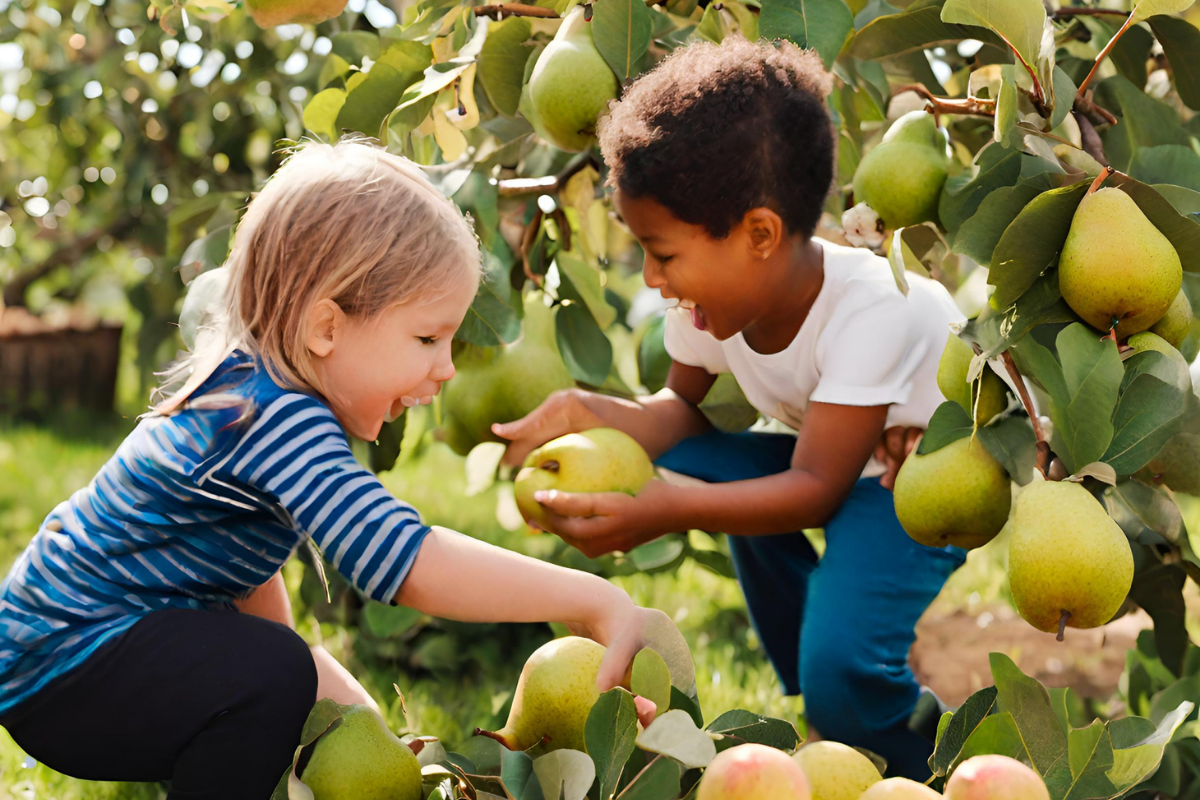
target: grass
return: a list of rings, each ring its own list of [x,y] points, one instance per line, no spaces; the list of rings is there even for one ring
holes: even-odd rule
[[[781,696],[779,683],[747,621],[742,597],[736,582],[687,561],[671,572],[625,576],[612,579],[640,604],[659,608],[671,615],[693,648],[700,696],[707,719],[737,707],[794,721],[803,730],[803,700]],[[483,657],[474,668],[447,676],[424,670],[410,674],[399,669],[367,668],[356,649],[357,630],[318,619],[299,594],[306,566],[294,558],[284,570],[297,614],[297,629],[309,643],[320,642],[353,671],[380,702],[392,727],[440,737],[451,747],[465,740],[475,727],[500,725],[524,656],[505,652],[497,663]],[[98,423],[85,419],[63,419],[42,427],[0,423],[0,566],[5,572],[51,509],[89,481],[135,424],[131,419]],[[497,523],[497,507],[507,505],[505,486],[492,486],[467,498],[465,462],[412,424],[406,435],[406,455],[394,470],[382,476],[389,489],[421,510],[427,522],[446,525],[488,541],[546,558],[561,550],[561,543],[552,536],[527,536]],[[157,785],[85,782],[66,777],[43,765],[25,766],[27,756],[0,728],[0,800],[87,798],[91,800],[154,800],[163,794]],[[952,578],[937,603],[951,608],[1004,600],[1003,552],[1000,546],[975,551],[964,568]],[[585,566],[587,561],[570,549],[565,560]],[[407,722],[393,683],[405,693]],[[443,644],[452,647],[461,642],[448,636]]]

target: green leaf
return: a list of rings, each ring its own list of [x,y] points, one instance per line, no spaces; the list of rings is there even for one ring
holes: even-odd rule
[[[1141,541],[1145,539],[1144,531],[1151,532],[1167,542],[1178,545],[1186,541],[1186,535],[1183,519],[1178,506],[1161,487],[1153,487],[1137,480],[1125,480],[1106,492],[1104,502],[1109,513],[1131,539]]]
[[[1135,154],[1130,169],[1130,175],[1145,184],[1172,184],[1200,192],[1200,155],[1189,147],[1182,145],[1160,145],[1155,147],[1140,148]]]
[[[730,373],[721,373],[714,382],[698,408],[714,427],[721,431],[735,433],[743,431],[752,426],[758,419],[758,411],[746,398],[735,377]]]
[[[500,22],[490,22],[478,62],[477,76],[489,100],[498,111],[508,117],[515,117],[521,94],[526,63],[532,51],[526,44],[531,35],[531,25],[528,19],[520,17],[511,17]]]
[[[964,223],[976,213],[986,198],[998,188],[1016,185],[1021,175],[1022,159],[1020,153],[1006,149],[994,142],[984,147],[975,157],[973,170],[948,178],[939,201],[939,218],[947,231],[954,235]]]
[[[501,755],[501,779],[506,790],[514,800],[545,800],[538,780],[535,774],[531,757],[522,751],[511,751],[505,750]]]
[[[1110,53],[1109,57],[1119,73],[1125,77],[1135,86],[1145,86],[1148,78],[1146,63],[1149,59],[1151,50],[1154,44],[1154,36],[1142,26],[1135,26],[1126,30]],[[1110,39],[1115,30],[1104,26],[1106,34]]]
[[[596,47],[619,79],[624,82],[637,76],[639,67],[651,41],[653,22],[650,11],[643,0],[604,0],[594,4],[591,28]]]
[[[1110,163],[1117,170],[1127,173],[1138,148],[1169,144],[1189,145],[1189,136],[1180,123],[1179,115],[1173,108],[1151,97],[1119,74],[1106,79],[1097,86],[1094,100],[1118,117],[1119,124],[1109,127],[1101,134],[1104,146],[1104,152]]]
[[[365,31],[352,31],[334,34],[331,38],[331,52],[343,59],[348,63],[355,66],[360,66],[365,56],[374,61],[379,60],[382,50],[381,39],[377,34]]]
[[[673,683],[672,687],[670,707],[671,710],[682,710],[688,713],[698,728],[703,724],[703,715],[697,698],[691,697]]]
[[[724,735],[732,746],[745,743],[757,743],[787,751],[793,751],[800,742],[800,737],[794,725],[784,720],[767,717],[745,710],[737,709],[722,714],[705,728],[710,732]],[[724,742],[719,742],[718,747],[722,750]]]
[[[997,288],[990,299],[991,306],[998,309],[1006,308],[1017,300],[1047,270],[1057,265],[1058,257],[1071,225],[1076,208],[1090,185],[1086,180],[1079,183],[1042,193],[1028,203],[1007,228],[994,249],[987,282]]]
[[[983,31],[971,26],[948,24],[941,19],[942,2],[923,4],[900,13],[879,17],[861,28],[851,41],[847,51],[852,55],[864,59],[876,59],[918,52],[933,46],[966,39],[977,38],[989,44],[1003,46],[1003,42],[990,31]]]
[[[680,535],[666,535],[636,547],[626,554],[640,572],[652,572],[672,568],[677,565],[683,556],[685,548],[684,538]]]
[[[510,284],[507,269],[500,259],[485,249],[483,253],[484,269],[477,295],[454,338],[484,347],[510,343],[519,337],[521,330],[521,320],[519,310],[521,300]]]
[[[1101,798],[1114,797],[1117,791],[1105,774],[1112,766],[1112,744],[1108,732],[1101,721],[1097,720],[1085,728],[1068,730],[1068,768],[1057,770],[1053,775],[1044,776],[1052,798],[1067,800],[1083,800],[1087,798]]]
[[[659,755],[652,760],[618,796],[618,800],[675,800],[681,793],[679,765],[673,760]]]
[[[423,615],[415,609],[404,606],[394,606],[376,602],[368,602],[362,612],[366,628],[374,636],[381,638],[388,638],[403,634],[419,622]]]
[[[556,800],[584,800],[596,777],[596,767],[592,759],[585,753],[575,750],[564,749],[551,752],[534,759],[533,768],[544,796]]]
[[[336,141],[339,135],[336,123],[339,114],[346,100],[347,95],[342,89],[330,88],[322,91],[313,96],[304,109],[303,116],[305,127],[314,132],[324,136],[330,141]]]
[[[595,318],[585,306],[578,303],[558,305],[555,315],[557,343],[561,354],[571,376],[577,380],[595,386],[601,385],[607,376],[612,363],[612,345],[597,324]]]
[[[600,790],[600,797],[607,798],[615,791],[626,761],[634,750],[637,733],[637,713],[633,695],[618,687],[602,694],[589,714],[585,726],[585,740],[588,753],[596,764],[596,777]]]
[[[637,362],[640,382],[651,393],[655,393],[664,387],[672,361],[665,348],[665,329],[666,319],[663,314],[655,318],[646,329],[638,345]]]
[[[1028,753],[1011,712],[995,712],[981,720],[958,753],[952,766],[951,771],[961,762],[978,755],[991,754],[1005,755],[1012,758],[1028,760]]]
[[[1036,463],[1036,438],[1029,420],[1023,417],[1013,416],[1004,419],[995,424],[979,428],[976,435],[987,450],[1004,468],[1012,480],[1023,486],[1031,480]]]
[[[945,401],[936,409],[918,446],[917,453],[923,455],[936,451],[958,440],[973,435],[974,423],[971,417],[961,405],[954,401]]]
[[[1155,640],[1161,661],[1176,675],[1181,675],[1189,641],[1185,622],[1186,612],[1183,591],[1187,575],[1183,568],[1176,564],[1153,563],[1135,574],[1129,597],[1151,616],[1154,623]]]
[[[1067,737],[1052,708],[1049,694],[1043,685],[1021,672],[1012,659],[1001,653],[991,653],[989,659],[994,682],[997,689],[997,708],[1010,714],[1020,734],[1023,745],[1036,770],[1045,779],[1050,777],[1052,770],[1060,766],[1067,749]]]
[[[716,748],[712,737],[707,733],[699,729],[689,714],[682,710],[670,710],[658,716],[636,739],[637,746],[646,751],[667,756],[681,763],[687,768],[702,768],[707,766],[716,755]]]
[[[1041,53],[1042,40],[1047,20],[1046,10],[1040,0],[947,0],[941,12],[942,21],[950,24],[973,25],[990,29],[1002,37],[1023,61],[1031,67],[1036,67]]]
[[[1148,21],[1170,64],[1176,90],[1181,100],[1192,109],[1200,110],[1200,30],[1186,20],[1171,16],[1162,15],[1149,17]]]
[[[1167,384],[1155,375],[1144,373],[1136,377],[1121,394],[1113,420],[1114,432],[1112,442],[1101,459],[1111,465],[1119,475],[1131,475],[1149,462],[1180,428],[1184,407],[1182,390],[1174,384]]]
[[[1146,20],[1152,16],[1161,15],[1171,15],[1183,12],[1193,4],[1196,0],[1136,0],[1128,24],[1133,25]]]
[[[990,264],[995,249],[1006,229],[1019,214],[1041,191],[1038,187],[1023,185],[998,188],[986,196],[976,212],[961,225],[953,239],[953,251],[969,257],[982,264]]]
[[[670,701],[671,675],[663,656],[652,648],[644,648],[634,657],[630,685],[632,693],[652,701],[658,710],[669,709]]]
[[[1108,726],[1113,746],[1113,764],[1107,776],[1120,793],[1150,777],[1158,767],[1165,747],[1178,728],[1191,713],[1195,707],[1192,702],[1185,701],[1171,713],[1167,715],[1157,727],[1148,732],[1145,728],[1153,723],[1136,717],[1128,717],[1110,722]]]
[[[605,298],[604,288],[601,284],[601,272],[573,254],[559,251],[554,258],[563,282],[560,288],[560,296],[584,303],[602,330],[607,329],[616,320],[616,311]]]
[[[998,692],[994,685],[980,690],[971,695],[961,706],[950,715],[943,731],[938,737],[934,751],[929,760],[930,768],[936,776],[947,776],[959,759],[960,752],[970,738],[994,709]]]
[[[761,36],[768,39],[785,38],[800,46],[815,50],[821,57],[827,69],[831,67],[853,27],[853,15],[842,0],[762,0],[759,21],[759,31]]]
[[[1109,340],[1100,338],[1082,323],[1075,323],[1063,329],[1055,340],[1064,381],[1065,395],[1056,397],[1051,415],[1055,425],[1054,440],[1060,445],[1055,447],[1070,472],[1101,458],[1112,441],[1114,430],[1112,418],[1124,372],[1116,346]]]
[[[337,115],[335,127],[364,132],[373,136],[379,136],[382,122],[396,107],[407,89],[419,79],[432,60],[432,51],[429,47],[413,42],[396,42],[373,64],[364,80],[347,93],[345,101]]]

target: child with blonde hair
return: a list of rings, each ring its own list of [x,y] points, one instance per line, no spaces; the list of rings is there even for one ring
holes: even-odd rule
[[[298,145],[249,205],[236,232],[226,313],[202,345],[169,374],[167,386],[181,387],[143,419],[91,482],[53,510],[0,586],[0,722],[27,753],[62,773],[93,780],[171,781],[170,799],[266,799],[290,762],[304,719],[319,696],[370,702],[362,688],[326,652],[310,650],[292,628],[278,570],[307,539],[359,590],[374,601],[409,606],[434,616],[469,621],[556,621],[609,647],[597,681],[603,690],[620,683],[653,615],[604,579],[530,559],[422,522],[416,510],[393,497],[352,455],[346,434],[368,441],[407,407],[428,402],[453,375],[450,343],[476,294],[481,256],[470,224],[412,163],[358,139]]]

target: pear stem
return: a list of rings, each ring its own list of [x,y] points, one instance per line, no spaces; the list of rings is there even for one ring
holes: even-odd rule
[[[1044,477],[1047,473],[1050,452],[1046,440],[1045,433],[1031,400],[1027,386],[1014,361],[1010,352],[1006,350],[1001,354],[1006,369],[1016,386],[1023,405],[1031,421],[1038,444],[1037,467]]]
[[[1115,172],[1114,168],[1110,166],[1106,166],[1093,181],[1086,194],[1091,195],[1100,189],[1105,180]]]
[[[972,97],[957,99],[936,97],[925,86],[918,84],[910,84],[899,87],[893,92],[894,96],[909,90],[915,92],[927,101],[929,111],[935,115],[943,113],[950,114],[994,117],[996,104],[995,100]]]
[[[1059,625],[1056,640],[1060,642],[1064,641],[1064,636],[1065,628],[1069,619],[1072,615],[1070,611],[1063,610],[1059,621]]]

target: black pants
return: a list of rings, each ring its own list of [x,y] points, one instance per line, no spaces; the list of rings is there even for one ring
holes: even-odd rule
[[[60,773],[83,779],[144,782],[171,781],[169,800],[267,800],[294,755],[305,719],[317,699],[317,672],[309,647],[295,631],[277,622],[234,611],[172,609],[153,612],[75,669],[52,683],[0,721],[24,752]]]

